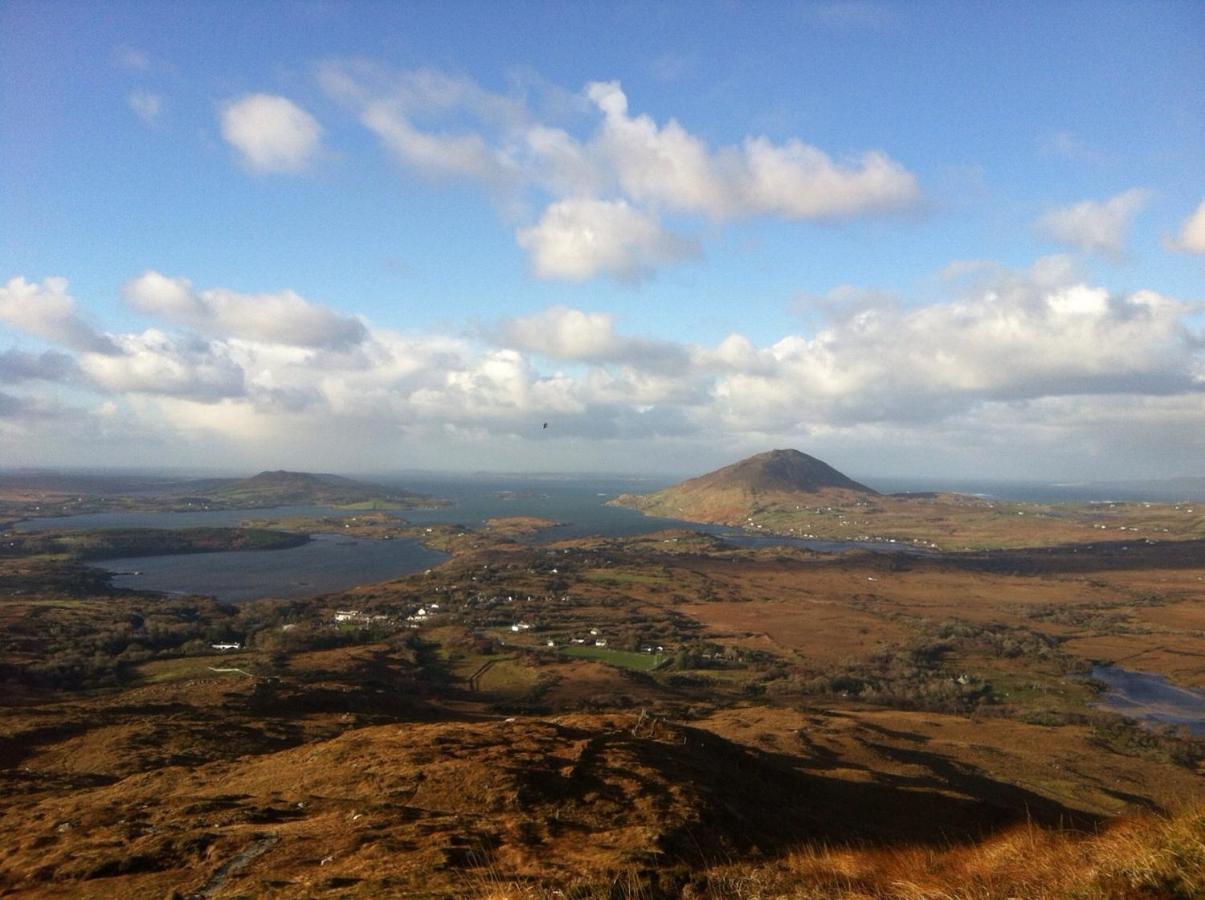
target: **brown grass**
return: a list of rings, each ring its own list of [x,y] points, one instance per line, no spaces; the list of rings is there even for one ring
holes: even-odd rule
[[[1099,834],[1053,831],[1026,824],[992,836],[979,843],[941,848],[914,847],[862,848],[803,846],[779,859],[761,864],[730,864],[695,873],[678,873],[677,887],[667,886],[665,873],[618,871],[603,879],[552,890],[507,881],[495,873],[483,872],[474,886],[477,896],[506,900],[565,896],[649,900],[669,896],[723,900],[759,900],[778,897],[799,900],[1136,900],[1148,898],[1197,898],[1205,896],[1205,802],[1197,802],[1175,815],[1134,817],[1118,821]]]

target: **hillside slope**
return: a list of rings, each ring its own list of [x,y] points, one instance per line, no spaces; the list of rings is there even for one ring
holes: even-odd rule
[[[314,505],[365,508],[407,507],[420,508],[448,505],[445,501],[402,489],[362,482],[334,475],[275,470],[262,472],[246,479],[215,479],[164,498],[178,505],[206,505],[212,508],[249,508],[300,505]]]
[[[1039,547],[1141,539],[1149,541],[1197,539],[1205,535],[1205,517],[1196,503],[1161,504],[1148,502],[1062,503],[1010,502],[983,496],[943,492],[911,494],[881,494],[851,479],[820,460],[792,449],[763,453],[659,491],[641,495],[624,494],[610,501],[610,505],[632,508],[645,514],[693,522],[726,525],[805,539],[910,543],[930,549],[977,549]]]
[[[878,496],[877,492],[845,475],[823,461],[792,448],[761,453],[715,471],[647,495],[624,495],[613,501],[616,505],[628,506],[649,514],[713,523],[738,523],[764,509],[778,505],[815,504],[848,504]]]

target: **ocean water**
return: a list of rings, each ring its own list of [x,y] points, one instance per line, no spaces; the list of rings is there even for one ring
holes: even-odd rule
[[[630,536],[679,527],[710,533],[744,547],[796,546],[829,552],[855,548],[894,552],[922,552],[901,544],[809,540],[748,533],[728,526],[709,526],[643,515],[630,509],[607,506],[605,502],[623,493],[645,493],[666,486],[672,479],[532,476],[377,477],[372,480],[451,500],[452,506],[429,510],[396,510],[396,514],[415,524],[459,524],[472,528],[499,516],[537,516],[563,523],[533,536],[534,543],[592,535]],[[331,539],[287,550],[178,555],[104,561],[104,568],[123,573],[138,571],[140,575],[119,575],[115,582],[120,586],[170,592],[209,594],[231,602],[261,597],[284,597],[327,592],[402,576],[428,568],[444,557],[412,541],[373,542]],[[121,527],[178,528],[205,526],[235,526],[248,519],[345,515],[349,511],[317,506],[294,506],[253,510],[105,513],[27,520],[16,525],[19,530],[86,529]],[[1086,488],[984,483],[945,486],[1010,499],[1053,500],[1107,499]],[[873,486],[884,491],[935,489],[935,485],[917,481],[870,480]]]
[[[318,534],[308,544],[286,549],[266,551],[233,551],[123,558],[104,561],[102,568],[117,573],[112,582],[119,587],[176,594],[212,596],[223,602],[233,603],[266,597],[289,598],[335,592],[361,584],[382,582],[430,568],[447,559],[447,554],[426,548],[416,539],[360,540],[340,534]]]
[[[427,569],[447,557],[412,540],[377,541],[348,539],[345,535],[320,535],[308,545],[284,550],[223,552],[103,560],[99,566],[117,573],[114,583],[120,587],[186,594],[207,594],[229,603],[265,597],[294,597],[334,591],[395,578]],[[630,536],[678,527],[714,534],[742,547],[799,546],[828,552],[857,548],[898,552],[916,552],[899,544],[819,541],[751,534],[730,527],[702,525],[644,515],[629,509],[605,505],[607,501],[623,493],[648,492],[666,483],[632,479],[416,479],[398,482],[411,489],[453,501],[450,507],[428,510],[396,510],[396,514],[415,524],[459,524],[472,528],[499,516],[537,516],[563,523],[533,536],[534,544],[589,535]],[[170,528],[235,526],[248,519],[347,515],[349,511],[323,507],[296,506],[248,510],[106,513],[32,519],[17,524],[20,531],[125,527]]]

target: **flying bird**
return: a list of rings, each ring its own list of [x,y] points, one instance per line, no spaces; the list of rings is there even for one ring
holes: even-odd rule
[[[548,427],[548,424],[549,423],[545,422],[543,424],[543,428],[545,431]]]

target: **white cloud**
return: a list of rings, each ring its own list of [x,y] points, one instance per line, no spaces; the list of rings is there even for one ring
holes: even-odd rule
[[[629,116],[627,99],[618,82],[595,82],[587,86],[587,95],[605,115],[596,145],[613,168],[625,193],[636,200],[681,211],[706,214],[718,219],[767,214],[788,219],[820,219],[848,217],[903,209],[917,202],[920,193],[914,176],[883,153],[874,150],[842,166],[820,150],[794,138],[779,146],[764,137],[748,137],[739,147],[723,147],[714,152],[674,120],[660,127],[649,116]]]
[[[322,129],[314,117],[285,97],[256,93],[225,102],[220,111],[221,132],[225,140],[239,152],[244,163],[253,170],[264,172],[295,172],[307,168],[319,152]]]
[[[990,401],[1019,401],[1074,394],[1171,394],[1205,389],[1201,356],[1202,338],[1184,323],[1192,307],[1148,290],[1122,296],[1079,282],[1054,283],[1049,267],[1038,266],[1032,274],[1010,273],[993,281],[982,282],[957,301],[907,309],[894,302],[866,305],[838,318],[811,339],[790,335],[762,351],[774,365],[757,373],[743,369],[719,378],[715,393],[732,428],[789,428],[807,422],[841,425],[875,421],[934,422]]]
[[[34,354],[13,349],[0,353],[0,383],[13,383],[27,381],[65,382],[73,380],[76,374],[75,359],[69,355],[58,351],[48,350],[38,354]]]
[[[589,313],[558,305],[531,316],[512,319],[505,323],[502,330],[506,339],[521,349],[558,358],[584,360],[607,358],[615,352],[620,342],[614,331],[614,317],[601,313]]]
[[[1120,257],[1125,251],[1132,219],[1145,206],[1150,192],[1142,189],[1131,189],[1104,201],[1086,201],[1049,211],[1038,220],[1038,229],[1057,242],[1085,251]]]
[[[1151,457],[1174,462],[1199,445],[1205,389],[1205,336],[1193,322],[1199,308],[1145,289],[1119,295],[1086,281],[1059,256],[1018,272],[985,262],[954,266],[953,299],[909,305],[888,294],[843,287],[817,302],[818,330],[759,344],[737,332],[710,346],[624,334],[610,314],[559,306],[499,323],[472,339],[438,334],[403,334],[364,325],[361,338],[337,347],[315,340],[319,329],[288,322],[279,330],[265,326],[255,296],[195,290],[187,280],[149,273],[130,283],[129,297],[164,319],[210,336],[152,330],[111,336],[107,354],[79,341],[74,353],[0,353],[0,378],[29,394],[0,401],[19,422],[7,431],[0,420],[0,448],[43,446],[30,437],[59,405],[45,395],[66,382],[72,393],[100,392],[86,420],[168,447],[202,446],[204,436],[264,457],[284,452],[339,461],[354,443],[355,459],[396,460],[400,446],[429,453],[432,465],[444,462],[449,449],[484,441],[473,464],[535,458],[529,438],[540,435],[542,448],[583,437],[578,449],[600,440],[621,453],[658,439],[700,448],[808,438],[809,449],[899,446],[922,462],[935,445],[990,449],[1007,463],[1009,441],[1059,457],[1059,446],[1088,446],[1118,429],[1145,448],[1159,437],[1171,443]],[[266,318],[307,320],[312,305],[295,298]],[[65,281],[48,278],[51,294],[65,295]],[[53,425],[62,441],[62,416]]]
[[[68,279],[57,277],[46,278],[40,283],[27,282],[23,277],[14,277],[0,288],[0,321],[29,334],[78,351],[114,352],[114,346],[108,337],[97,332],[76,313],[74,299],[67,293]]]
[[[186,278],[170,278],[152,270],[124,285],[126,300],[137,310],[174,323],[187,326],[205,334],[227,336],[268,343],[337,350],[359,344],[368,335],[364,325],[357,319],[341,315],[305,299],[292,291],[257,294],[244,294],[220,288],[197,292]]]
[[[1186,253],[1205,254],[1205,201],[1204,199],[1196,209],[1183,223],[1177,236],[1168,243],[1172,248]]]
[[[661,266],[698,255],[697,244],[666,231],[656,220],[622,200],[573,199],[559,201],[549,206],[537,224],[519,231],[517,237],[519,245],[530,254],[533,271],[540,278],[581,281],[601,275],[611,276],[623,281],[638,281],[648,277]]]
[[[882,151],[871,150],[840,161],[796,138],[779,143],[751,134],[738,145],[713,148],[673,119],[660,126],[650,116],[629,114],[628,100],[618,82],[592,82],[577,96],[538,82],[535,89],[554,98],[554,102],[531,101],[528,84],[507,94],[490,92],[469,79],[423,70],[392,74],[382,68],[361,63],[328,63],[320,69],[319,80],[329,94],[349,106],[404,167],[430,179],[470,181],[486,187],[511,221],[531,219],[523,213],[535,204],[545,208],[538,224],[518,230],[518,243],[531,253],[536,276],[577,281],[604,275],[634,281],[697,252],[692,243],[671,236],[657,223],[660,212],[668,211],[720,220],[765,216],[794,220],[827,220],[873,216],[913,207],[921,196],[915,175]],[[638,232],[626,242],[615,228],[622,222]]]
[[[136,90],[129,95],[127,99],[128,104],[133,111],[145,124],[152,125],[156,123],[162,111],[162,96],[142,90]]]
[[[182,397],[210,402],[224,398],[244,396],[245,392],[244,370],[229,357],[225,348],[193,338],[172,337],[156,330],[148,330],[140,334],[123,335],[116,340],[121,353],[109,354],[84,353],[79,360],[80,368],[93,382],[105,390],[117,393],[142,393]]]
[[[426,175],[443,178],[474,178],[488,183],[502,180],[504,167],[478,134],[453,135],[428,133],[415,128],[409,120],[386,104],[371,104],[362,112],[361,121],[381,138],[398,159]]]
[[[692,349],[669,341],[623,337],[615,331],[613,316],[602,313],[590,313],[557,305],[534,315],[509,319],[502,323],[499,332],[502,341],[515,349],[556,359],[595,363],[599,365],[618,364],[656,374],[660,377],[670,374],[686,374],[691,361]]]

